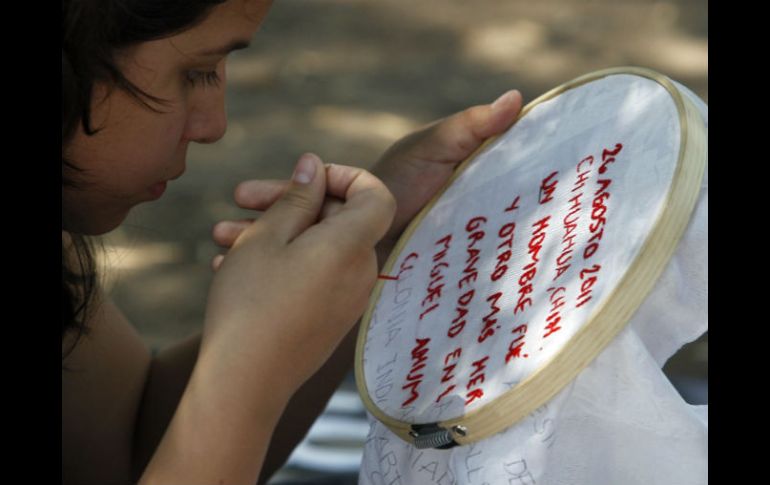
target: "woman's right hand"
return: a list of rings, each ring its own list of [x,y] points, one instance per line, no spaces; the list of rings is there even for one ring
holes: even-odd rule
[[[283,391],[286,399],[320,367],[365,310],[369,295],[376,282],[377,268],[375,246],[389,228],[395,212],[395,200],[381,181],[363,169],[337,165],[324,166],[316,155],[306,154],[301,157],[290,184],[260,218],[238,233],[214,277],[208,298],[199,363],[216,376],[248,379],[253,374],[267,371],[274,391]]]

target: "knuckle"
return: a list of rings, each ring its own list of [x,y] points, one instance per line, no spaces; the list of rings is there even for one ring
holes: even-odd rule
[[[367,177],[371,181],[370,186],[367,190],[369,196],[376,200],[378,207],[382,208],[385,213],[394,212],[396,208],[396,201],[395,197],[385,183],[375,175],[370,173],[371,172],[364,171]]]
[[[386,187],[382,194],[383,200],[383,210],[386,217],[389,221],[392,220],[395,215],[397,208],[397,201],[394,195]]]
[[[237,185],[234,191],[234,197],[236,201],[245,202],[251,201],[254,190],[252,189],[253,181],[244,181]]]
[[[220,222],[216,223],[213,227],[211,232],[212,238],[216,241],[223,239],[227,236],[228,233],[227,228],[227,224],[224,220]]]
[[[394,195],[383,185],[370,193],[374,203],[373,207],[372,222],[377,231],[385,231],[391,224],[395,216],[397,209],[397,201]]]
[[[460,116],[463,122],[468,125],[474,125],[481,118],[482,118],[487,108],[486,106],[482,105],[477,105],[465,109],[459,113]]]

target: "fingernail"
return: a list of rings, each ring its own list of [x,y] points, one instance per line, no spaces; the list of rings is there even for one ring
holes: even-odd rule
[[[493,102],[491,106],[492,110],[496,110],[508,104],[516,95],[521,96],[520,92],[515,89],[507,92],[502,95],[497,99]]]
[[[311,182],[315,176],[318,157],[312,154],[303,154],[299,161],[292,177],[295,182],[302,184],[307,184]]]

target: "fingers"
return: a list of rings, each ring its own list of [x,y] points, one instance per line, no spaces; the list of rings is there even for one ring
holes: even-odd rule
[[[245,229],[234,243],[233,248],[237,244],[241,237],[246,237],[255,232],[269,233],[270,237],[284,243],[288,243],[317,221],[320,213],[326,191],[326,172],[321,161],[316,155],[307,153],[301,156],[294,173],[290,184],[283,194],[262,216],[258,222]]]
[[[238,236],[254,222],[254,219],[241,219],[243,220],[231,221],[221,221],[215,225],[212,231],[212,238],[217,245],[224,248],[228,248],[232,246]]]
[[[493,104],[474,106],[437,122],[427,129],[426,137],[415,148],[418,153],[414,154],[416,159],[432,162],[456,163],[468,157],[488,138],[501,133],[511,126],[517,118],[522,106],[522,97],[519,91],[511,90],[502,95]]]
[[[212,260],[211,265],[212,269],[214,272],[218,271],[219,267],[220,267],[223,261],[225,256],[221,254],[215,256]]]
[[[243,207],[267,209],[256,224],[250,220],[224,221],[216,225],[213,231],[214,241],[221,246],[234,248],[240,239],[261,231],[284,243],[289,243],[318,221],[332,221],[336,236],[373,247],[389,228],[395,213],[395,201],[390,192],[378,178],[361,168],[330,164],[324,167],[320,159],[312,154],[305,154],[300,159],[291,182],[271,181],[249,181],[240,184],[236,190],[237,202]],[[221,259],[212,262],[212,267],[220,265]]]
[[[223,248],[230,248],[241,233],[254,223],[254,219],[244,219],[233,221],[222,221],[216,224],[212,231],[212,238],[216,244]],[[334,197],[327,196],[322,207],[320,217],[321,220],[334,216],[341,211],[344,205],[344,201]],[[218,254],[211,260],[211,268],[215,272],[219,269],[225,257],[225,254]]]
[[[263,211],[268,209],[273,203],[281,197],[290,186],[290,182],[286,180],[251,180],[240,183],[234,191],[234,198],[237,205],[242,208],[247,209]]]
[[[488,107],[486,115],[482,114],[480,119],[477,124],[476,133],[479,137],[486,138],[501,133],[510,127],[517,119],[521,109],[523,100],[521,93],[517,90],[510,90],[502,95]]]
[[[255,219],[230,220],[220,221],[212,228],[212,239],[220,248],[230,248],[241,233],[254,223]],[[332,216],[336,214],[342,209],[344,202],[336,197],[331,197],[327,196],[322,207],[319,219],[324,219]]]
[[[344,207],[344,201],[339,199],[335,197],[327,197],[322,208],[320,219],[322,220],[327,219],[334,216],[340,212]]]
[[[394,216],[396,207],[395,200],[390,192],[379,179],[364,169],[339,165],[329,164],[326,171],[327,181],[327,195],[340,199],[340,203],[327,199],[328,208],[326,212],[329,217],[322,219],[334,225],[340,232],[340,237],[348,237],[368,245],[372,246],[378,242],[389,228]]]

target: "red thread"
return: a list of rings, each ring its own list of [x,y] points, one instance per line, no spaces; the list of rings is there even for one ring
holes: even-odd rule
[[[502,292],[498,292],[489,296],[486,301],[490,303],[490,313],[483,317],[482,321],[483,323],[483,328],[477,339],[478,343],[483,343],[487,338],[493,336],[495,332],[495,327],[497,323],[497,318],[492,318],[501,310],[497,305],[498,300],[502,297]]]
[[[559,173],[556,171],[550,174],[549,176],[542,180],[540,188],[539,198],[539,202],[541,205],[547,203],[553,199],[553,194],[556,189],[558,183],[558,179],[550,182],[552,178]]]
[[[428,355],[429,350],[428,345],[430,338],[420,339],[415,339],[416,345],[411,351],[411,355],[413,363],[409,373],[406,377],[407,383],[402,386],[402,390],[410,389],[410,396],[402,403],[402,407],[405,407],[411,403],[419,397],[418,386],[421,384],[424,374],[414,374],[425,367],[428,360]]]
[[[431,270],[430,275],[431,280],[426,290],[427,294],[423,299],[420,306],[424,308],[430,303],[434,304],[421,313],[419,319],[421,320],[430,312],[438,308],[440,299],[442,295],[443,283],[439,284],[444,278],[440,268],[448,268],[449,264],[443,260],[449,250],[452,237],[451,233],[438,240],[435,244],[441,248],[433,257],[432,259],[435,264]]]
[[[377,279],[398,281],[398,277],[396,276],[391,276],[383,274],[379,274]]]
[[[465,405],[468,405],[477,399],[482,398],[484,394],[480,386],[484,382],[485,378],[484,371],[486,367],[486,362],[490,356],[486,356],[474,362],[473,363],[473,370],[470,376],[470,379],[465,388],[469,391],[466,395]]]
[[[457,360],[460,358],[462,351],[459,347],[445,356],[444,361],[445,366],[443,369],[444,374],[440,382],[445,383],[449,382],[455,378],[453,371],[456,367],[456,363],[449,363],[450,358]],[[453,390],[456,388],[456,384],[450,384],[437,398],[434,402],[438,403]]]

